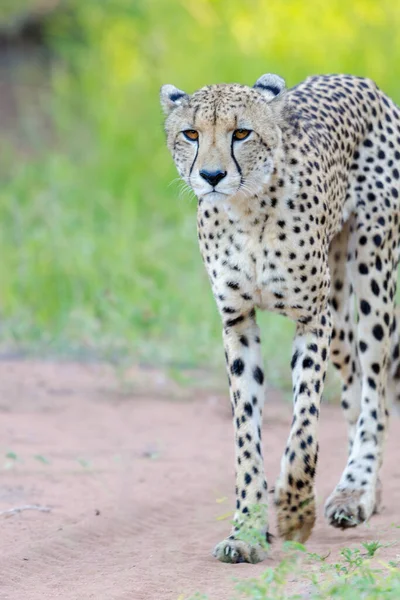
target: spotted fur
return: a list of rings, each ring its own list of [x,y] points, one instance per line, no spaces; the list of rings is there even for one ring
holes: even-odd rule
[[[264,473],[261,439],[261,416],[266,390],[256,309],[271,310],[297,322],[291,362],[294,400],[293,419],[275,491],[279,533],[283,538],[306,541],[316,520],[314,481],[318,455],[318,418],[329,354],[343,381],[342,406],[349,428],[349,456],[342,477],[325,504],[325,515],[331,525],[344,529],[369,519],[378,506],[380,494],[379,474],[388,422],[387,389],[396,394],[400,377],[399,343],[394,310],[399,252],[400,134],[400,110],[371,80],[341,75],[312,77],[288,91],[281,77],[264,74],[252,88],[235,84],[206,86],[190,96],[172,86],[163,86],[160,98],[166,115],[167,142],[180,175],[198,196],[198,236],[201,252],[221,317],[235,433],[236,465],[236,519],[231,535],[215,548],[215,556],[226,562],[257,562],[266,556],[261,547],[239,539],[242,526],[253,506],[267,507],[268,488]],[[268,537],[267,509],[258,511],[257,528]],[[235,140],[233,132],[239,129],[252,131],[245,140]],[[188,140],[182,132],[190,129],[198,133],[198,140]],[[203,175],[213,176],[211,184]]]

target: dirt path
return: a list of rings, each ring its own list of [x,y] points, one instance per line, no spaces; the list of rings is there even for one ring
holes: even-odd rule
[[[144,379],[142,374],[132,373],[130,390],[123,393],[111,370],[104,367],[46,363],[2,362],[0,366],[0,511],[32,503],[51,507],[51,512],[26,511],[9,517],[0,515],[0,600],[87,600],[178,600],[198,591],[209,594],[210,600],[227,600],[233,596],[233,577],[243,578],[257,575],[268,565],[275,564],[280,556],[280,542],[275,543],[270,559],[260,565],[223,565],[211,558],[210,549],[228,533],[229,518],[217,520],[233,508],[233,449],[230,411],[226,397],[203,392],[190,399],[152,372]],[[396,441],[400,434],[400,419],[393,419],[383,476],[385,509],[366,526],[353,531],[339,532],[327,526],[322,517],[322,504],[338,478],[345,459],[345,430],[339,409],[326,405],[322,411],[320,464],[317,484],[320,502],[318,523],[308,548],[317,552],[335,551],[346,545],[359,544],[364,540],[396,541],[400,534],[393,524],[400,525],[400,464]],[[265,413],[264,440],[267,473],[271,483],[276,476],[290,421],[290,408],[271,394]],[[382,557],[395,557],[399,548],[393,547],[383,551]]]

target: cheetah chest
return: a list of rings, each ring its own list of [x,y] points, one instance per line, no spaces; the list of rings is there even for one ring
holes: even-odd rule
[[[244,230],[239,227],[225,234],[202,235],[201,251],[210,277],[214,294],[222,313],[236,313],[251,305],[261,309],[277,312],[298,320],[306,318],[310,314],[319,289],[318,270],[311,256],[307,261],[303,253],[299,253],[296,241],[287,236],[283,240],[279,231],[270,231]]]

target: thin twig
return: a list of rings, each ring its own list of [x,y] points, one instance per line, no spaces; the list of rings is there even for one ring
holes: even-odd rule
[[[17,507],[13,508],[2,511],[0,511],[0,516],[4,515],[5,516],[11,516],[15,514],[21,513],[22,511],[29,510],[37,510],[43,512],[50,512],[51,508],[47,506],[35,505],[23,505],[25,506]]]

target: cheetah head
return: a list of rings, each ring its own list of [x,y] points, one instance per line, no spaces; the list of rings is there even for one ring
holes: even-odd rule
[[[161,89],[161,104],[166,116],[165,126],[168,145],[180,176],[193,190],[198,198],[216,202],[245,199],[261,193],[273,173],[276,157],[281,141],[280,121],[284,104],[285,82],[279,75],[267,74],[259,78],[253,88],[236,84],[224,84],[207,86],[189,95],[171,85],[164,85]]]

